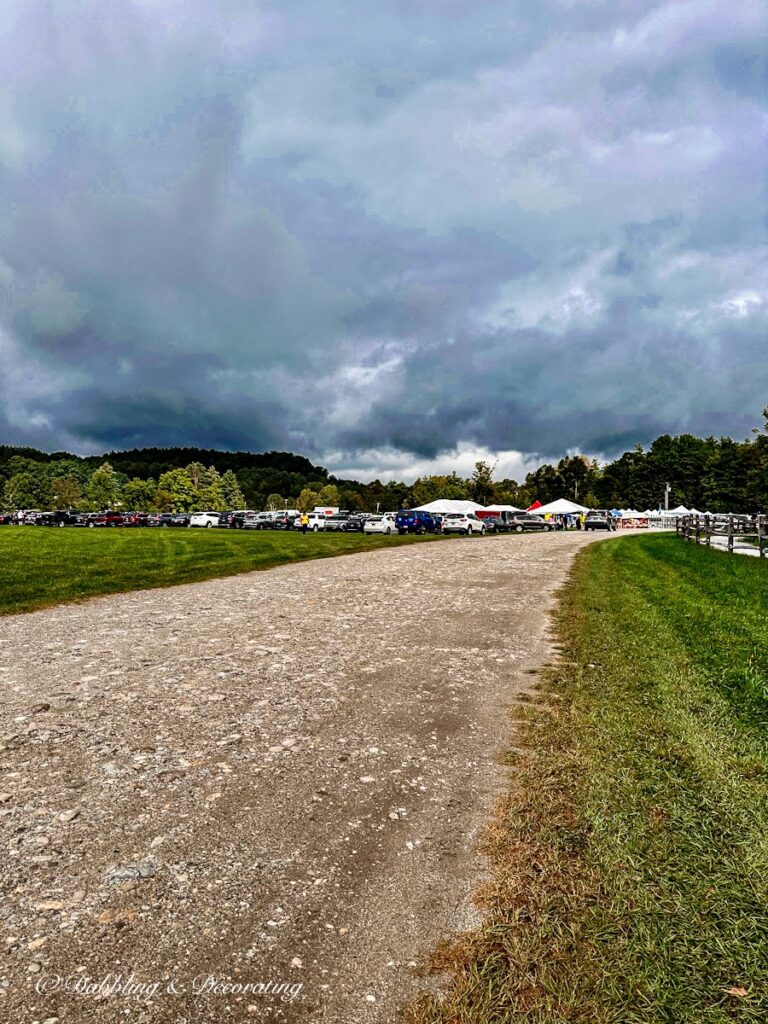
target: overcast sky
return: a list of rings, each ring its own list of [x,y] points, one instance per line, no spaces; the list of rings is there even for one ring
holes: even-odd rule
[[[0,8],[0,441],[82,452],[150,445],[296,450],[342,473],[389,478],[470,466],[478,453],[501,454],[500,470],[513,474],[570,450],[608,456],[667,431],[746,436],[768,401],[768,261],[766,257],[766,4],[759,0],[273,0],[4,0]]]

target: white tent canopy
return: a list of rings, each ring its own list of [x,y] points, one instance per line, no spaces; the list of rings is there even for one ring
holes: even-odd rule
[[[681,505],[673,509],[672,509],[665,513],[666,515],[675,516],[681,516],[690,514],[690,510],[688,510],[685,506]]]
[[[485,507],[475,502],[470,500],[446,499],[438,499],[417,507],[417,510],[436,514],[461,513],[473,512]]]
[[[487,506],[487,511],[498,512],[519,512],[523,510],[512,505],[496,504],[491,505]]]
[[[575,514],[589,511],[586,507],[566,499],[561,498],[540,507],[532,510],[536,515],[559,514]]]

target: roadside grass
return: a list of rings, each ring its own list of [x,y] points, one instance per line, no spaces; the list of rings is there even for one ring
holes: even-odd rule
[[[214,529],[99,529],[23,527],[0,528],[0,615],[26,611],[103,594],[169,586],[274,567],[286,563],[333,556],[443,538],[349,534],[303,534],[274,531],[249,531]]]
[[[493,878],[478,896],[486,918],[481,929],[440,946],[428,968],[449,975],[443,996],[426,996],[405,1014],[410,1024],[574,1024],[704,1024],[768,1021],[768,565],[696,547],[671,536],[635,536],[594,544],[580,553],[556,615],[561,657],[545,673],[537,699],[518,705],[522,745],[509,756],[511,782],[486,837]]]

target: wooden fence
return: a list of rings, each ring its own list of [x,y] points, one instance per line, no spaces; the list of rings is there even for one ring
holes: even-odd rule
[[[676,534],[686,540],[709,547],[715,546],[732,554],[736,551],[754,549],[761,558],[766,556],[768,545],[768,516],[760,514],[750,516],[728,515],[688,515],[676,518]]]

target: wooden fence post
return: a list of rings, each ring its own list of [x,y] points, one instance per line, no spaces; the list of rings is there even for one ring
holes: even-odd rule
[[[765,516],[761,514],[758,514],[757,519],[757,530],[759,554],[761,558],[765,557]]]
[[[727,549],[730,555],[734,553],[734,532],[733,515],[729,513],[728,520],[728,530]]]

